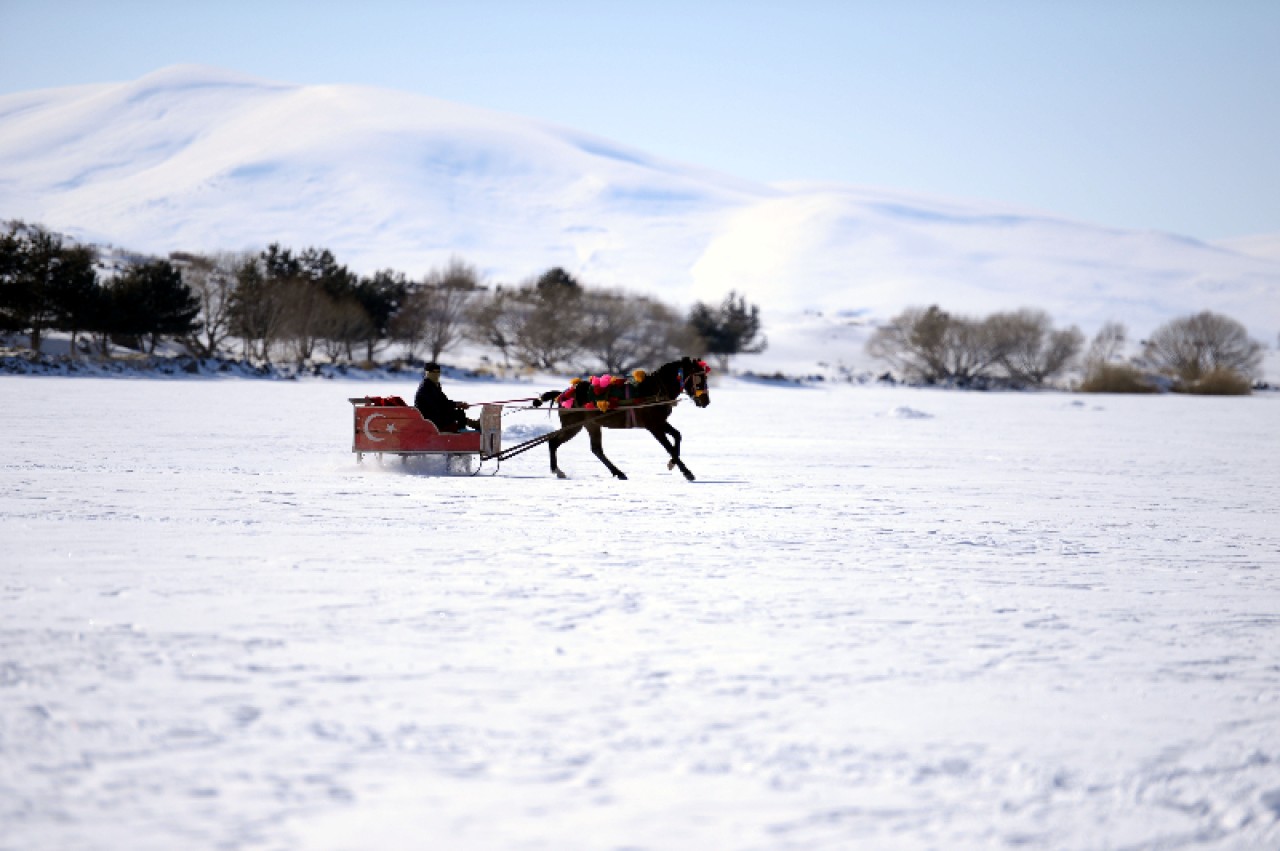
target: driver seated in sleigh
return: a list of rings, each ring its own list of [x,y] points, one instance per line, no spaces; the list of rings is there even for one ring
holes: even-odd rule
[[[440,384],[441,369],[438,363],[433,361],[425,364],[423,378],[415,394],[414,405],[421,413],[424,419],[431,421],[441,433],[452,433],[469,429],[479,429],[479,421],[466,418],[463,411],[470,406],[464,402],[453,402],[444,392]]]

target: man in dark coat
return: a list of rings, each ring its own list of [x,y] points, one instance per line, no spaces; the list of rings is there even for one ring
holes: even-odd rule
[[[415,395],[414,405],[422,414],[424,418],[431,421],[440,432],[458,432],[467,427],[478,428],[478,422],[466,418],[462,411],[469,406],[462,402],[454,402],[446,396],[440,385],[440,365],[434,362],[428,362],[424,368],[424,375]]]

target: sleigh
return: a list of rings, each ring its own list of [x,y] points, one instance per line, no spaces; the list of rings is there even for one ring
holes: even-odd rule
[[[471,458],[476,458],[479,464],[501,455],[501,405],[481,405],[480,431],[441,432],[414,407],[407,405],[397,397],[358,397],[349,399],[354,410],[353,450],[359,463],[366,454],[373,454],[381,462],[384,455],[396,455],[406,461],[414,456],[445,456],[450,469],[463,462],[469,467]]]

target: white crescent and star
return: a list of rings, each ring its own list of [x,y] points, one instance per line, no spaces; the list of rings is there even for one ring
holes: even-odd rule
[[[370,429],[371,425],[375,419],[385,418],[385,415],[378,413],[369,415],[364,421],[362,428],[363,432],[367,439],[373,442],[384,442],[386,438],[374,436]],[[394,423],[390,423],[387,428],[388,433],[394,433]]]

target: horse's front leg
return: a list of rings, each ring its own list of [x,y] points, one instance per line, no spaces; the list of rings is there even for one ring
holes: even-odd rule
[[[615,477],[625,481],[628,477],[607,458],[604,453],[602,443],[602,429],[598,426],[587,426],[592,453],[606,466]]]
[[[687,480],[692,481],[696,478],[679,457],[679,450],[682,434],[665,422],[661,427],[649,428],[651,433],[672,458],[668,463],[668,470],[678,467]],[[667,432],[674,436],[674,441],[670,441],[666,436]]]
[[[567,478],[566,474],[558,468],[557,449],[577,434],[581,429],[580,425],[579,427],[563,432],[558,436],[551,438],[547,443],[549,448],[551,472],[561,479]]]

